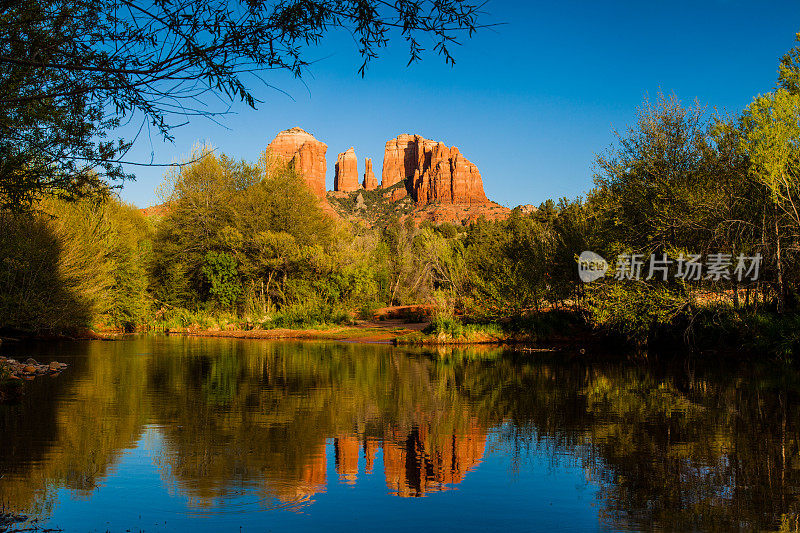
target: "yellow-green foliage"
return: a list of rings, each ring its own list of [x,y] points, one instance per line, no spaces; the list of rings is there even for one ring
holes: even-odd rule
[[[224,155],[218,156],[207,149],[199,149],[196,154],[197,161],[168,176],[164,189],[169,212],[158,225],[153,270],[153,291],[160,305],[200,309],[228,310],[261,322],[278,310],[303,308],[314,316],[328,316],[334,307],[355,306],[376,299],[377,287],[368,264],[375,242],[335,224],[322,210],[318,200],[307,188],[302,178],[291,168],[277,162],[267,153],[255,164],[233,160]]]
[[[34,212],[25,214],[0,214],[4,230],[0,236],[0,325],[6,328],[37,332],[45,331],[58,332],[73,328],[88,327],[100,322],[117,327],[130,328],[143,321],[148,309],[147,296],[146,262],[150,252],[147,223],[137,209],[112,199],[101,203],[82,201],[73,203],[52,199],[41,201]]]

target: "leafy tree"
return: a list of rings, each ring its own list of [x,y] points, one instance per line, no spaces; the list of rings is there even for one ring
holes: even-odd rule
[[[742,148],[748,154],[753,174],[769,191],[772,214],[776,254],[778,293],[778,311],[783,309],[786,290],[784,283],[784,262],[781,241],[785,239],[792,241],[797,239],[800,228],[800,213],[797,208],[800,200],[800,94],[793,94],[784,89],[777,89],[775,92],[757,97],[750,105],[743,117],[746,134],[742,140]],[[781,227],[781,220],[784,216],[791,222],[789,227]]]
[[[519,315],[529,310],[539,310],[548,296],[547,277],[552,241],[546,227],[532,217],[515,210],[506,221],[491,223],[481,221],[470,228],[466,243],[466,259],[470,291],[470,306],[474,312],[489,317]]]
[[[713,177],[702,174],[702,148],[705,141],[706,127],[701,106],[684,107],[674,95],[668,96],[660,95],[654,104],[647,99],[637,113],[636,123],[623,132],[614,132],[618,140],[612,150],[598,156],[596,163],[595,188],[591,198],[603,220],[604,240],[609,243],[618,242],[623,246],[612,246],[605,252],[615,256],[624,246],[645,255],[665,252],[672,247],[691,246],[708,239],[708,234],[701,237],[702,230],[707,227],[703,220],[718,206],[707,200]]]
[[[241,291],[241,283],[235,257],[225,252],[208,251],[205,255],[205,259],[202,271],[209,285],[209,293],[212,300],[223,309],[233,308],[237,302]]]
[[[796,95],[800,94],[800,33],[796,33],[795,40],[798,44],[787,52],[781,59],[779,67],[779,71],[778,86],[791,93]]]
[[[0,213],[3,230],[0,234],[0,327],[32,332],[63,332],[102,323],[130,330],[146,321],[151,302],[147,293],[147,267],[150,256],[150,230],[139,211],[111,198],[100,203],[86,201],[72,202],[50,199],[40,202],[33,213]]]

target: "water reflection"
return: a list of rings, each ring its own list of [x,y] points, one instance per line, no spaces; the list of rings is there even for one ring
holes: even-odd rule
[[[231,343],[222,348],[215,342],[216,356],[209,356],[206,342],[200,341],[196,346],[186,345],[187,353],[150,359],[148,392],[153,400],[151,422],[162,426],[164,441],[160,462],[199,505],[208,505],[241,480],[264,479],[264,491],[286,502],[309,498],[326,486],[326,442],[332,438],[337,475],[345,484],[357,482],[359,457],[363,457],[366,469],[371,471],[376,451],[382,451],[386,482],[392,493],[402,496],[421,496],[457,482],[480,460],[489,419],[479,420],[467,397],[455,385],[454,369],[446,369],[425,357],[412,357],[385,347],[320,345]]]
[[[458,487],[492,454],[505,458],[512,468],[522,469],[531,457],[569,457],[597,489],[599,524],[618,529],[796,529],[800,483],[798,376],[794,371],[693,363],[653,366],[628,363],[591,362],[581,358],[549,358],[488,350],[413,353],[384,346],[163,338],[153,337],[120,342],[52,345],[45,347],[3,346],[3,350],[70,361],[70,371],[53,380],[35,380],[20,406],[0,407],[0,494],[5,505],[46,517],[57,512],[55,492],[65,486],[77,496],[90,499],[114,471],[125,451],[146,445],[163,482],[193,510],[224,509],[237,495],[252,495],[263,508],[307,508],[334,483],[355,486],[382,470],[385,494],[415,498]],[[486,501],[506,499],[516,488],[512,483],[481,495]]]

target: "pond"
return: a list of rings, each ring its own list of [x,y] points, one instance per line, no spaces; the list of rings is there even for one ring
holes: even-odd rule
[[[91,341],[0,345],[0,355],[70,363],[61,376],[36,378],[19,404],[0,406],[0,502],[6,510],[26,514],[30,520],[10,527],[94,531],[277,531],[378,529],[383,531],[432,530],[679,530],[696,529],[795,530],[800,512],[800,380],[793,369],[681,359],[665,364],[486,348],[422,350],[382,345],[135,336],[114,342]]]

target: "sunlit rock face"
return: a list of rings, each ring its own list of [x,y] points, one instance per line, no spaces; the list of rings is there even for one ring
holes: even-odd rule
[[[304,178],[309,188],[317,197],[322,198],[326,196],[325,178],[327,165],[326,160],[327,145],[299,127],[294,127],[280,132],[268,146],[269,153],[292,165]]]
[[[392,188],[383,195],[387,202],[396,203],[408,196],[415,204],[413,213],[409,214],[418,224],[425,221],[467,223],[483,218],[490,220],[506,218],[510,210],[486,199],[481,176],[476,166],[460,153],[459,149],[437,141],[426,139],[419,135],[402,134],[386,142],[380,186],[385,189]],[[293,127],[279,133],[268,146],[268,153],[280,162],[291,164],[304,179],[309,189],[321,200],[320,207],[333,218],[360,218],[363,213],[354,214],[340,206],[337,211],[328,200],[325,184],[327,145],[299,127]],[[374,171],[372,159],[366,157],[363,177],[359,175],[356,150],[352,147],[338,155],[335,167],[333,198],[346,198],[348,194],[363,189],[368,191],[379,187]]]
[[[341,192],[351,192],[360,188],[357,166],[357,158],[354,148],[350,147],[346,152],[339,154],[335,168],[334,190]]]
[[[363,181],[363,188],[367,190],[373,190],[378,187],[378,183],[373,171],[372,160],[371,158],[365,158],[365,169]]]
[[[384,156],[382,171],[382,178],[381,187],[387,188],[412,176],[416,168],[417,156],[416,136],[407,134],[402,134],[386,142]]]
[[[426,139],[418,135],[403,134],[386,142],[382,178],[382,187],[389,187],[404,180],[418,206],[424,206],[432,203],[453,204],[484,204],[488,202],[483,187],[481,176],[476,166],[463,156],[456,147],[448,147],[443,143]]]

